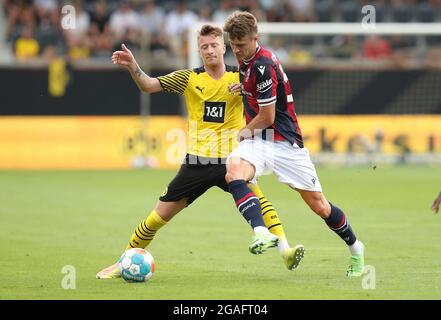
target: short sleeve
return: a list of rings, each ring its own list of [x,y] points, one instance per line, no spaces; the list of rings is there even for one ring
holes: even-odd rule
[[[187,87],[190,76],[192,72],[191,70],[178,70],[166,75],[157,77],[163,90],[163,91],[173,93],[184,94]]]
[[[275,103],[277,99],[277,75],[272,64],[257,60],[253,65],[254,72],[256,81],[256,86],[257,100],[259,107],[267,106]]]

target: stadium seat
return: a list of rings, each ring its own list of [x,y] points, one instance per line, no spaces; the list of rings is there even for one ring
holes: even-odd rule
[[[323,1],[318,1],[315,6],[316,10],[316,14],[317,16],[318,22],[329,22],[333,21],[333,14],[334,16],[333,8],[333,4],[332,0],[321,0]]]
[[[394,23],[395,22],[410,22],[412,19],[412,7],[404,4],[399,4],[401,5],[393,6],[391,8],[391,17]]]
[[[434,22],[435,20],[435,11],[433,7],[426,3],[421,3],[417,5],[416,12],[416,20],[419,22]]]
[[[386,11],[387,11],[385,6],[381,4],[375,4],[374,2],[375,12],[376,22],[385,22],[386,18]]]
[[[356,2],[348,1],[350,2],[344,2],[339,5],[339,9],[341,10],[341,16],[343,21],[346,22],[355,22],[360,21],[361,15],[361,10]]]

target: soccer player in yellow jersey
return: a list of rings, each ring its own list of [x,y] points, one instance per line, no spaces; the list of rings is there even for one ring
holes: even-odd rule
[[[242,100],[238,92],[239,77],[237,68],[224,65],[225,47],[222,30],[217,27],[206,25],[201,28],[198,38],[199,51],[204,66],[191,70],[181,70],[156,78],[149,77],[140,68],[130,50],[123,43],[121,50],[113,53],[111,62],[127,67],[134,81],[143,92],[170,92],[184,95],[189,115],[188,146],[187,155],[176,176],[171,182],[148,217],[138,225],[131,237],[126,249],[147,247],[153,239],[157,231],[183,209],[189,205],[211,187],[216,186],[228,192],[228,187],[225,180],[226,170],[226,158],[238,143],[236,137],[238,132],[244,125],[243,107]],[[259,199],[263,213],[256,216],[244,216],[256,233],[259,233],[258,242],[262,237],[262,233],[266,235],[265,243],[253,242],[250,252],[256,252],[261,246],[263,250],[276,245],[289,271],[297,267],[304,254],[304,248],[301,244],[293,248],[289,247],[284,231],[274,207],[264,196],[258,186],[249,184],[252,192],[245,197]],[[120,277],[117,263],[116,263],[96,274],[101,279]]]

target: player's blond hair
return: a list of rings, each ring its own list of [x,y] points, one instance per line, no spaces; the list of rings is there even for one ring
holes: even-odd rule
[[[256,17],[252,14],[248,12],[244,11],[235,11],[228,17],[224,25],[223,29],[228,35],[230,39],[241,39],[246,36],[254,36],[258,31],[257,25],[257,21]]]
[[[198,42],[200,37],[201,36],[205,36],[212,35],[218,37],[220,37],[223,41],[223,32],[221,28],[211,25],[207,24],[202,26],[198,34]]]

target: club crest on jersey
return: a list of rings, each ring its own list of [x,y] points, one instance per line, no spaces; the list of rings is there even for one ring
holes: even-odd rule
[[[246,72],[244,77],[244,81],[247,82],[249,80],[251,68],[248,68]]]
[[[257,91],[262,92],[266,91],[270,86],[271,88],[272,83],[272,79],[270,79],[272,78],[268,79],[258,84],[257,85]]]

